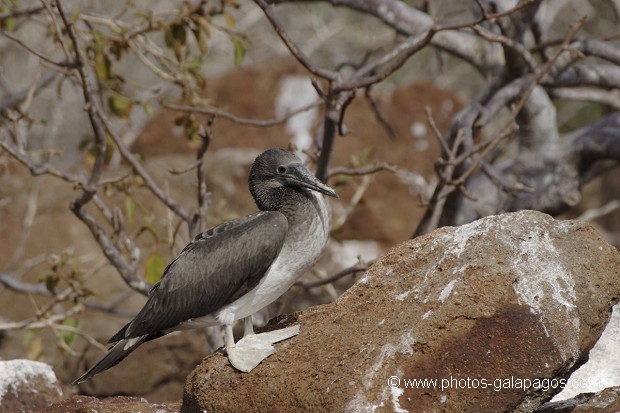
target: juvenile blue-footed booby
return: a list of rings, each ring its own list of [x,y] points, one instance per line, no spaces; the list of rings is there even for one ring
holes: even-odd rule
[[[113,367],[144,342],[157,338],[176,330],[218,325],[225,325],[225,347],[230,362],[237,369],[248,372],[275,351],[272,344],[298,334],[299,325],[261,334],[253,334],[252,315],[277,299],[317,260],[328,240],[330,225],[330,208],[322,194],[337,197],[336,192],[316,178],[293,153],[282,149],[269,149],[258,156],[252,165],[249,176],[249,189],[260,211],[251,215],[223,223],[197,236],[165,269],[162,277],[151,289],[146,303],[137,316],[109,340],[113,345],[102,359],[73,383],[80,383],[103,371]],[[233,322],[244,318],[244,337],[235,344],[233,335]]]

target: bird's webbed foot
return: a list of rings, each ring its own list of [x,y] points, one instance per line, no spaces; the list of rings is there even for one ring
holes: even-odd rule
[[[228,355],[228,359],[233,367],[240,371],[248,373],[252,370],[266,358],[275,353],[275,349],[272,344],[292,337],[299,334],[300,329],[299,325],[289,327],[264,333],[256,334],[251,333],[246,335],[236,343],[230,345],[230,341],[227,342],[226,350]]]

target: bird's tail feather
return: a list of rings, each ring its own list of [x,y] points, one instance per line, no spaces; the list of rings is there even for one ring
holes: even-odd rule
[[[158,334],[149,334],[139,337],[122,339],[118,341],[111,347],[109,349],[107,353],[101,360],[73,382],[73,384],[79,384],[108,369],[114,366],[120,362],[144,342],[157,338],[163,335],[162,333]]]

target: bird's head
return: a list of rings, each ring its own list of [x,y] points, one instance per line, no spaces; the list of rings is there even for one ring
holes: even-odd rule
[[[273,148],[262,153],[255,160],[249,174],[249,183],[250,191],[259,209],[264,210],[278,210],[284,200],[303,189],[315,191],[333,197],[338,197],[336,192],[317,178],[305,167],[300,159],[291,152],[283,149]]]

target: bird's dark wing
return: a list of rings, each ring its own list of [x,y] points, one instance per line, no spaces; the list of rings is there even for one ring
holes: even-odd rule
[[[279,253],[282,247],[289,223],[280,212],[264,211],[239,219],[226,222],[199,235],[183,249],[179,256],[167,266],[161,279],[152,289],[145,305],[136,317],[109,341],[114,342],[124,338],[137,337],[162,331],[173,327],[183,321],[207,315],[234,301],[257,285]]]

